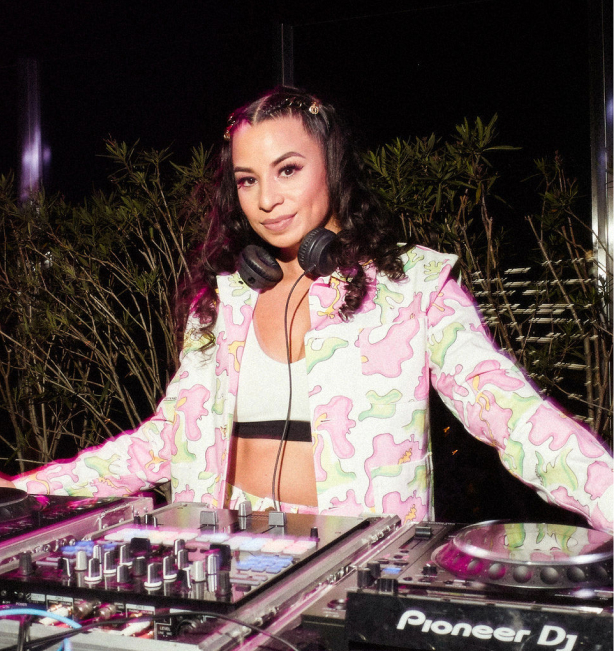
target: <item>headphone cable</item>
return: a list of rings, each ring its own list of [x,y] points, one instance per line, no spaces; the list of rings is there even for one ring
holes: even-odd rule
[[[288,315],[290,298],[301,279],[309,272],[304,271],[298,278],[293,285],[288,295],[285,306],[284,317],[284,331],[288,371],[289,387],[289,397],[287,414],[275,462],[272,480],[272,496],[275,510],[281,511],[281,506],[278,493],[278,483],[276,480],[277,473],[281,457],[281,453],[286,439],[289,427],[292,401],[292,382],[291,361],[290,340],[288,328]],[[281,471],[279,480],[281,480]]]

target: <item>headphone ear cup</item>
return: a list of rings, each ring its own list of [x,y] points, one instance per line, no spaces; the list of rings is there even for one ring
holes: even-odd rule
[[[268,289],[276,285],[283,278],[283,272],[277,260],[264,248],[253,244],[246,246],[239,256],[238,263],[238,271],[242,279],[247,285],[256,290],[263,289]]]
[[[319,227],[307,233],[300,246],[298,254],[298,262],[305,272],[318,276],[326,276],[331,274],[337,266],[336,255],[338,248],[338,241],[335,233],[325,228]]]

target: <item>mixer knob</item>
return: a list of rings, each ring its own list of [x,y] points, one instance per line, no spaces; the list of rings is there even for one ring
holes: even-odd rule
[[[163,558],[162,567],[162,571],[163,579],[166,581],[176,580],[177,576],[177,571],[175,568],[172,556],[167,556]]]
[[[130,583],[130,569],[128,565],[119,565],[116,570],[116,578],[117,582],[123,584]]]
[[[433,530],[431,526],[425,525],[416,525],[415,530],[415,537],[423,539],[430,539],[433,535]]]
[[[222,570],[219,572],[218,593],[221,595],[227,595],[231,593],[232,589],[230,575],[230,571],[226,570]]]
[[[101,580],[102,576],[100,561],[97,557],[89,559],[87,572],[85,577],[85,581],[90,582],[98,582]]]
[[[112,575],[116,573],[116,569],[115,554],[113,550],[109,550],[104,553],[103,562],[103,573],[106,575]]]
[[[92,549],[92,557],[97,559],[98,560],[102,563],[103,557],[103,549],[101,545],[99,544],[95,544]]]
[[[367,568],[369,569],[372,579],[377,579],[380,577],[381,573],[381,566],[379,562],[375,561],[372,561],[367,563]]]
[[[132,570],[134,576],[142,576],[146,574],[147,570],[147,560],[144,556],[139,556],[133,559]]]
[[[156,526],[158,525],[158,522],[157,517],[149,513],[147,513],[146,515],[145,513],[144,523],[145,525]]]
[[[160,577],[161,567],[161,563],[157,562],[153,562],[147,565],[147,577],[143,584],[147,588],[151,589],[160,587],[162,585],[162,581]]]
[[[152,550],[151,541],[147,538],[135,536],[130,540],[129,547],[129,552],[131,556],[149,556]]]
[[[191,572],[190,572],[192,580],[196,582],[202,582],[206,580],[206,573],[204,564],[202,560],[197,560],[193,562],[191,568]]]
[[[179,569],[177,578],[179,583],[179,590],[183,592],[189,591],[192,587],[192,582],[191,578],[190,573],[187,568],[185,569]]]
[[[184,539],[177,539],[174,541],[173,552],[177,557],[178,552],[181,550],[185,549],[185,545],[186,543]]]
[[[196,582],[196,580],[192,585],[190,589],[190,595],[192,599],[200,601],[204,600],[208,592],[208,587],[205,581]]]
[[[178,569],[185,569],[189,566],[188,557],[188,549],[180,549],[176,556],[176,563]]]
[[[251,503],[247,501],[244,501],[238,504],[238,515],[240,518],[247,517],[252,515],[252,507]]]
[[[202,528],[208,526],[217,526],[219,519],[219,515],[217,510],[213,510],[209,511],[205,510],[200,512],[200,527]]]
[[[75,561],[75,571],[82,572],[87,570],[88,566],[87,552],[84,550],[78,550],[76,554]]]
[[[359,568],[357,571],[357,587],[360,589],[367,588],[371,586],[373,582],[373,578],[369,569],[367,568]]]
[[[206,556],[206,573],[209,575],[216,575],[219,571],[219,554],[214,551],[209,551]]]
[[[393,578],[379,578],[377,582],[377,590],[381,593],[396,595],[398,591],[398,583],[397,579]]]
[[[32,554],[29,550],[20,554],[19,559],[19,573],[25,576],[32,574],[34,571],[34,564],[32,558]]]
[[[436,564],[431,561],[427,561],[423,567],[422,570],[422,574],[426,576],[433,576],[437,575],[438,571],[438,568]]]
[[[73,567],[71,563],[69,558],[62,557],[60,567],[62,577],[66,578],[70,578],[73,574]]]
[[[130,547],[128,543],[122,543],[118,548],[118,565],[126,565],[130,564],[131,560]]]
[[[231,570],[232,552],[230,545],[219,543],[213,543],[210,545],[210,549],[215,551],[218,555],[219,565],[220,570]]]

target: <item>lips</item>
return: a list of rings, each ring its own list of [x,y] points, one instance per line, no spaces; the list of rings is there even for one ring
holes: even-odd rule
[[[287,215],[283,215],[278,217],[268,219],[260,223],[262,226],[269,231],[273,232],[277,232],[285,230],[290,224],[295,216],[295,214],[291,214]]]

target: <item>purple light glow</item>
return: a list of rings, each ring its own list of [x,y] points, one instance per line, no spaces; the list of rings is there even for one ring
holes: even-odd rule
[[[43,159],[40,128],[38,124],[31,136],[24,144],[21,165],[20,194],[21,199],[25,200],[34,192],[38,189],[42,176],[42,167]]]
[[[51,155],[49,148],[43,146],[42,141],[39,78],[37,60],[26,60],[21,62],[21,73],[23,86],[22,115],[22,147],[20,185],[20,197],[22,201],[26,201],[41,188],[43,173],[43,165],[49,162]]]

